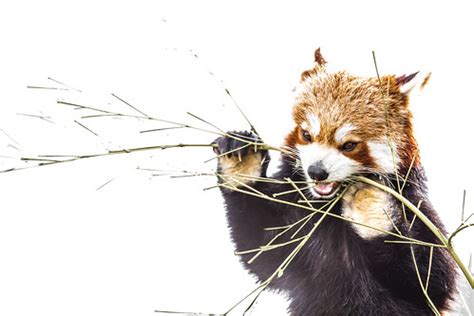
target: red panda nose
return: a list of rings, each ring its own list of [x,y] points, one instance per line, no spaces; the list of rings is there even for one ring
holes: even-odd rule
[[[309,166],[308,171],[307,171],[310,178],[317,181],[323,181],[327,179],[329,175],[321,162],[318,162],[314,164]]]

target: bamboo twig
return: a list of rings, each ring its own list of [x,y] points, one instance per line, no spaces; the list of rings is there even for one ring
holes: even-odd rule
[[[76,161],[78,160],[102,157],[107,156],[115,155],[126,154],[145,151],[158,150],[164,150],[173,148],[196,147],[213,147],[213,144],[188,144],[178,143],[180,144],[162,145],[143,147],[139,147],[116,150],[109,150],[105,152],[101,153],[88,154],[84,155],[66,155],[62,154],[56,155],[40,155],[37,157],[22,157],[21,160],[26,161],[44,161],[37,165],[20,168],[13,168],[1,171],[0,172],[1,173],[16,171],[32,168]],[[44,159],[42,157],[51,158],[55,158],[57,159]],[[56,158],[64,158],[66,159],[60,160]]]
[[[205,67],[208,72],[213,78],[217,80],[224,90],[238,111],[246,121],[249,125],[252,132],[255,133],[260,139],[260,136],[256,129],[242,109],[236,101],[234,97],[232,95],[230,91],[225,85],[223,81],[223,80],[217,78],[215,74],[205,65]],[[190,50],[190,54],[195,58],[201,62],[201,60],[199,56],[194,51]]]
[[[436,316],[441,316],[441,314],[437,308],[432,301],[424,287],[420,272],[418,266],[413,248],[414,247],[410,246],[411,256],[412,254],[412,260],[413,260],[416,273],[421,289],[422,292],[425,297],[430,308]]]
[[[51,90],[60,90],[67,91],[70,89],[64,88],[53,87],[41,86],[37,86],[29,85],[25,87],[28,89],[34,89]]]
[[[48,77],[47,79],[63,86],[69,89],[75,90],[77,92],[81,93],[82,91],[72,87],[66,84],[51,77]]]
[[[376,58],[375,51],[372,51],[373,61],[375,68],[376,73],[379,83],[379,89],[384,101],[384,106],[385,116],[387,131],[387,143],[389,146],[390,150],[396,178],[397,187],[400,194],[402,194],[402,189],[400,183],[400,179],[398,172],[398,168],[395,157],[395,152],[393,144],[391,138],[391,126],[389,118],[388,102],[388,98],[390,95],[390,81],[387,80],[387,94],[384,93],[382,89],[382,81],[380,75]],[[405,221],[407,221],[405,206],[402,203],[402,211]],[[406,177],[408,179],[408,171]]]
[[[431,273],[432,263],[433,257],[434,247],[430,247],[429,261],[428,265],[427,276],[425,286],[425,291],[428,292],[429,282]]]
[[[45,121],[49,123],[54,123],[51,119],[51,117],[42,115],[31,114],[25,113],[16,113],[16,115],[28,117],[37,118]]]
[[[113,93],[111,95],[134,110],[144,116],[144,118],[149,118],[149,116],[131,104],[119,97]]]
[[[192,113],[188,112],[186,112],[186,113],[194,118],[203,122],[212,127],[213,127],[219,131],[219,132],[224,133],[226,132],[224,131],[216,125]]]
[[[466,197],[466,190],[463,190],[462,206],[461,221],[462,222],[464,222],[465,207]]]

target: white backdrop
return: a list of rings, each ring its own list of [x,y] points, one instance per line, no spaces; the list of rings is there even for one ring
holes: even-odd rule
[[[290,127],[291,90],[298,81],[300,73],[312,65],[314,48],[320,47],[331,68],[348,70],[359,75],[375,75],[371,51],[376,51],[381,72],[401,74],[422,70],[434,72],[425,93],[412,99],[416,131],[429,178],[432,199],[450,229],[454,229],[461,219],[462,191],[467,190],[466,215],[473,211],[472,137],[474,133],[472,96],[473,48],[470,40],[474,26],[469,2],[400,1],[388,3],[364,1],[332,2],[306,1],[283,5],[279,2],[223,1],[149,1],[111,2],[18,1],[2,6],[0,13],[0,169],[22,166],[18,158],[43,154],[87,154],[117,148],[176,143],[210,143],[216,136],[194,131],[173,130],[157,133],[139,134],[140,130],[167,125],[128,119],[116,120],[108,118],[80,119],[81,115],[89,114],[55,103],[61,100],[133,113],[131,109],[110,95],[114,93],[151,115],[208,127],[186,115],[188,110],[226,129],[248,129],[223,89],[229,90],[268,143],[279,145]],[[0,315],[155,315],[154,309],[221,313],[256,286],[254,281],[240,266],[230,243],[220,195],[217,190],[201,190],[215,183],[212,177],[169,179],[137,168],[209,171],[215,167],[215,161],[203,163],[214,154],[209,148],[187,148],[93,159],[59,165],[0,174],[2,205],[0,212]],[[286,300],[274,294],[265,294],[259,301],[253,315],[285,315]],[[458,236],[457,245],[463,259],[468,263],[474,233],[466,230]],[[79,90],[26,89],[28,85],[65,88],[47,77],[59,80]],[[98,137],[77,125],[73,120],[78,120],[96,133]],[[21,114],[44,116],[46,120]]]

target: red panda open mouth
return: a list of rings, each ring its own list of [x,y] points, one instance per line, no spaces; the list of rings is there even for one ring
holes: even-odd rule
[[[329,198],[333,197],[336,194],[340,187],[340,182],[316,182],[314,187],[313,188],[316,194],[320,196],[320,197]]]

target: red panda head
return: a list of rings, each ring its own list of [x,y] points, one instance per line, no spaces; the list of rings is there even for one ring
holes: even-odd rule
[[[342,71],[334,73],[328,73],[325,66],[326,62],[318,49],[315,54],[316,62],[314,68],[303,73],[297,91],[296,101],[293,111],[293,118],[296,125],[286,139],[286,143],[297,155],[298,163],[308,180],[316,182],[315,192],[317,196],[331,196],[335,194],[339,184],[356,174],[365,173],[388,175],[405,171],[411,163],[419,164],[418,148],[412,131],[412,115],[408,108],[408,84],[417,74],[399,77],[391,76],[365,78],[354,76]]]

